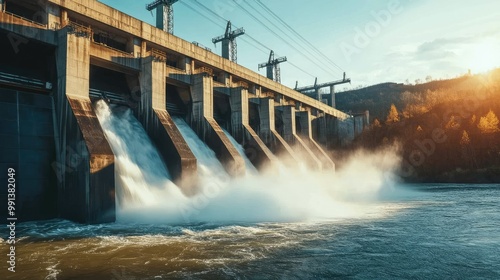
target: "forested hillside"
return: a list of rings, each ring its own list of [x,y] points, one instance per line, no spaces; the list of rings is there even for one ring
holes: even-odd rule
[[[451,80],[437,81],[415,86],[407,86],[399,84],[384,84],[338,95],[345,99],[339,103],[353,110],[369,109],[372,116],[372,124],[346,151],[357,149],[361,147],[374,150],[389,145],[398,147],[403,159],[400,174],[409,181],[458,182],[500,182],[500,132],[498,115],[500,117],[500,69],[484,75],[466,76]]]

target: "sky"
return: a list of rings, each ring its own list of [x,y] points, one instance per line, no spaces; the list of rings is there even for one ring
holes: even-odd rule
[[[340,85],[335,88],[339,91],[386,82],[415,83],[417,79],[424,81],[428,77],[434,79],[452,78],[467,73],[469,68],[474,75],[500,66],[500,1],[492,0],[342,0],[259,0],[243,0],[179,0],[174,6],[174,35],[189,41],[197,41],[219,55],[222,49],[219,43],[215,47],[211,39],[224,33],[227,19],[236,27],[243,27],[246,34],[237,38],[239,64],[265,76],[265,69],[258,69],[258,63],[267,62],[271,48],[278,56],[286,56],[288,61],[280,64],[282,83],[289,87],[313,85],[316,77],[319,83],[342,79],[343,72],[353,80],[351,84]],[[156,19],[144,6],[153,0],[100,0],[106,4],[139,19],[154,25]],[[277,17],[272,16],[263,6],[269,8]],[[288,25],[281,24],[280,19]]]

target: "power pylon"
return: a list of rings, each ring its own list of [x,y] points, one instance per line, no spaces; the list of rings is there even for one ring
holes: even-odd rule
[[[232,30],[231,22],[229,20],[226,27],[225,34],[214,38],[211,41],[215,44],[222,41],[222,57],[230,60],[236,63],[237,61],[237,48],[236,37],[243,35],[245,31],[242,27],[235,30]]]
[[[305,94],[313,90],[314,95],[317,100],[321,101],[321,96],[320,89],[322,88],[329,87],[330,89],[330,99],[328,102],[329,105],[335,108],[336,107],[335,92],[335,88],[334,90],[335,85],[338,85],[347,83],[351,83],[351,79],[350,78],[346,78],[346,74],[344,71],[343,76],[344,77],[340,80],[319,84],[317,83],[317,79],[316,77],[314,85],[303,87],[298,88],[298,82],[296,83],[295,90],[297,91]]]
[[[174,34],[174,19],[173,4],[179,0],[157,0],[147,5],[146,4],[146,8],[149,12],[156,8],[156,27],[161,29],[170,34]]]
[[[268,78],[275,81],[279,83],[281,83],[281,79],[280,70],[279,64],[288,60],[284,57],[275,58],[273,49],[272,51],[271,49],[268,61],[269,62],[262,63],[258,65],[259,69],[266,67],[267,71],[267,78]]]

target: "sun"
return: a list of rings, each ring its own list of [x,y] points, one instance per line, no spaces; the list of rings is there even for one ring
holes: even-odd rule
[[[474,44],[470,50],[468,58],[468,63],[467,67],[474,73],[482,73],[491,70],[495,68],[500,67],[500,54],[498,50],[500,49],[500,40],[487,40],[481,41],[476,44]]]

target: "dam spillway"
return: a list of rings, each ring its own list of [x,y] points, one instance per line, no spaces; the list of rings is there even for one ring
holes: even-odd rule
[[[171,180],[183,193],[194,195],[203,177],[197,157],[172,117],[182,118],[192,130],[215,154],[228,176],[235,177],[244,176],[248,165],[226,132],[240,145],[257,171],[272,166],[278,157],[286,157],[290,165],[306,163],[309,168],[329,172],[334,170],[334,161],[328,152],[369,122],[364,119],[358,119],[273,81],[237,64],[93,0],[66,0],[18,1],[0,0],[0,42],[2,51],[0,63],[0,104],[3,144],[0,148],[3,154],[1,166],[4,170],[12,167],[19,171],[18,205],[22,220],[44,219],[58,217],[85,223],[113,222],[116,218],[117,170],[117,157],[93,104],[100,99],[129,108],[142,127],[163,160]],[[100,34],[111,34],[108,41],[103,41]]]

